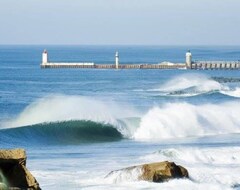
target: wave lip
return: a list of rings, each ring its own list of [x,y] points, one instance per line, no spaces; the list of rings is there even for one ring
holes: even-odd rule
[[[0,130],[0,142],[7,142],[33,144],[75,144],[84,143],[105,142],[121,140],[123,136],[119,131],[110,124],[106,124],[85,120],[78,121],[68,121],[58,122],[44,123],[26,126],[14,128],[4,129]]]

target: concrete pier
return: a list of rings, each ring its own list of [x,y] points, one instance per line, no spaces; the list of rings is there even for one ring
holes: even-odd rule
[[[44,63],[40,65],[42,69],[43,68],[95,68],[95,64],[93,63]]]
[[[41,68],[75,68],[96,69],[185,69],[206,70],[214,70],[219,69],[230,70],[240,70],[240,61],[192,61],[192,55],[190,51],[190,49],[186,54],[186,62],[184,63],[176,63],[164,62],[156,64],[134,64],[128,63],[120,64],[119,59],[119,54],[120,53],[116,52],[115,57],[115,64],[96,64],[92,62],[87,62],[73,63],[63,62],[57,63],[48,61],[48,52],[44,49],[42,56],[42,63],[40,64]]]
[[[78,63],[64,63],[66,64],[60,63],[48,63],[46,64],[41,64],[41,68],[83,68],[108,69],[186,69],[186,68],[185,64],[174,64],[170,65],[160,64],[124,64],[118,65],[118,67],[114,64],[93,64],[89,65]]]
[[[41,68],[80,68],[91,69],[89,68],[96,69],[182,69],[203,70],[240,70],[240,62],[236,62],[228,61],[224,62],[220,61],[215,61],[211,62],[207,61],[206,62],[202,61],[200,62],[193,62],[191,68],[186,67],[185,63],[179,64],[121,64],[117,66],[114,64],[98,64],[90,63],[92,64],[80,63],[49,63],[41,64]]]

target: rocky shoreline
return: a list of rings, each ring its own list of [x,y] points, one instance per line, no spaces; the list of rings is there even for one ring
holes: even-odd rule
[[[6,150],[2,149],[0,152],[0,190],[41,190],[39,184],[32,174],[29,171],[26,167],[26,162],[27,158],[26,153],[24,149],[16,149]],[[185,178],[189,178],[189,175],[187,169],[179,165],[177,165],[173,162],[166,161],[162,162],[152,163],[147,164],[139,165],[121,169],[119,170],[112,171],[104,178],[113,177],[118,178],[123,173],[137,173],[136,180],[140,180],[158,183],[166,182],[172,179]]]
[[[4,149],[0,150],[0,190],[41,190],[41,189],[38,182],[37,181],[29,171],[26,167],[26,162],[27,158],[26,153],[24,149],[19,149],[3,150]]]

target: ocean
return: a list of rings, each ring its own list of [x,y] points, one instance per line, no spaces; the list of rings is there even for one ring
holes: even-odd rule
[[[231,60],[236,61],[240,59],[240,47],[172,46],[24,46],[7,46],[1,45],[0,53],[0,148],[26,148],[28,158],[27,166],[39,182],[42,189],[50,190],[83,189],[89,190],[151,189],[240,189],[240,70],[107,70],[85,69],[40,69],[41,56],[43,49],[47,48],[50,61],[82,61],[98,63],[114,63],[115,50],[119,52],[120,64],[133,63],[159,63],[165,61],[177,63],[185,61],[185,53],[190,48],[193,55],[193,60]],[[187,168],[191,179],[178,179],[163,183],[152,183],[137,180],[139,173],[119,172],[106,177],[109,172],[130,166],[146,163],[165,161],[172,161]]]

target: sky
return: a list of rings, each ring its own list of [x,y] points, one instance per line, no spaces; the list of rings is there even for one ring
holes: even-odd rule
[[[54,44],[81,45],[240,45],[240,0],[0,0],[0,44]]]

